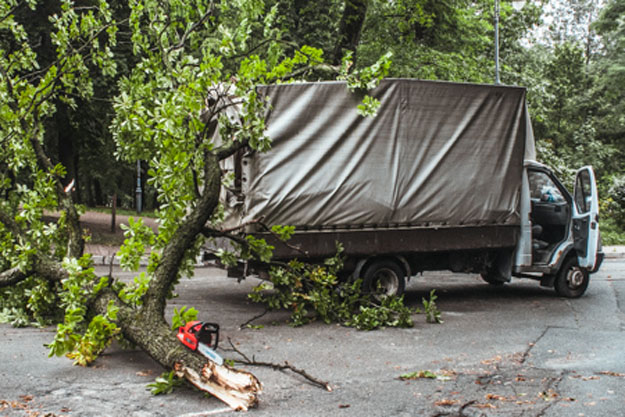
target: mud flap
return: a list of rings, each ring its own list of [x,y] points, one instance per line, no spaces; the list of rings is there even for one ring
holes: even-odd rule
[[[488,282],[498,282],[505,283],[511,281],[512,273],[514,250],[510,249],[511,250],[501,250],[497,252],[492,264],[487,273],[488,275]]]

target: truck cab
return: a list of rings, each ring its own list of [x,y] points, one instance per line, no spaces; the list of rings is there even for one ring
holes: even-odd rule
[[[591,166],[586,166],[578,170],[576,177],[573,196],[547,166],[534,161],[525,161],[524,185],[521,197],[521,234],[516,252],[513,276],[540,279],[542,286],[553,286],[559,295],[572,298],[580,297],[586,290],[589,282],[589,274],[597,271],[603,259],[600,239],[598,219],[598,198],[594,173]]]

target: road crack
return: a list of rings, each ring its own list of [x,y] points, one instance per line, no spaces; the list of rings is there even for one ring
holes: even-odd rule
[[[617,316],[620,322],[619,329],[621,331],[625,331],[625,308],[621,302],[620,292],[614,284],[613,279],[609,278],[608,277],[607,281],[614,294],[616,304],[617,312]]]
[[[544,337],[547,332],[551,327],[552,326],[547,326],[539,336],[532,342],[528,343],[528,346],[521,357],[519,361],[520,364],[525,364],[525,363],[528,358],[531,351],[538,342]]]
[[[546,406],[539,410],[535,417],[543,417],[547,411],[556,404],[562,401],[563,397],[559,394],[555,394],[559,396],[553,400],[546,399],[548,400]],[[551,379],[550,383],[547,386],[545,392],[551,391],[557,393],[560,384],[564,377],[566,373],[564,371],[559,377]]]

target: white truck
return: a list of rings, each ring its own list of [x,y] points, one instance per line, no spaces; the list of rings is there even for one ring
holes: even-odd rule
[[[380,289],[387,294],[402,294],[408,277],[427,270],[479,273],[489,284],[501,284],[515,277],[538,279],[543,286],[552,286],[560,296],[579,297],[586,291],[590,274],[597,271],[603,258],[600,246],[597,191],[592,167],[584,167],[578,172],[573,196],[546,166],[535,162],[534,140],[523,88],[388,78],[369,94],[381,102],[375,117],[363,117],[356,112],[363,95],[349,90],[344,82],[318,82],[260,86],[259,91],[271,102],[266,114],[267,134],[272,140],[272,149],[265,153],[243,150],[226,161],[223,168],[235,176],[234,186],[221,196],[227,213],[226,227],[244,226],[245,233],[262,236],[275,246],[275,259],[298,258],[314,262],[335,255],[337,241],[343,244],[346,276],[362,278],[366,290]],[[257,225],[260,219],[266,225],[293,225],[297,231],[286,246]],[[247,264],[245,272],[257,270],[261,265]]]

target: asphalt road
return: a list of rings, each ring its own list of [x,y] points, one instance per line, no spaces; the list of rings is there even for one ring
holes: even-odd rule
[[[257,416],[625,416],[625,258],[605,260],[600,272],[594,275],[585,297],[575,300],[563,299],[532,281],[519,280],[502,287],[487,286],[475,275],[431,273],[413,280],[407,287],[406,302],[417,307],[433,287],[437,290],[444,324],[427,324],[423,315],[415,315],[415,328],[363,332],[335,325],[313,324],[295,329],[284,323],[286,316],[279,312],[269,314],[253,322],[264,328],[239,330],[240,325],[264,310],[248,301],[246,295],[256,281],[251,278],[239,284],[215,269],[199,269],[196,278],[182,281],[178,288],[179,296],[169,304],[169,310],[184,305],[195,306],[200,312],[199,319],[221,323],[223,340],[231,339],[241,351],[258,360],[278,363],[286,361],[331,384],[334,392],[326,392],[294,374],[263,368],[247,368],[257,375],[265,387],[258,407],[248,413]],[[143,416],[185,416],[236,415],[217,400],[184,387],[169,396],[151,396],[145,387],[163,370],[140,351],[111,347],[91,368],[74,367],[67,358],[48,358],[44,344],[53,338],[53,329],[16,329],[0,324],[0,416]],[[400,380],[399,375],[427,370],[440,376],[436,379]],[[237,358],[224,341],[219,352],[225,357]]]

